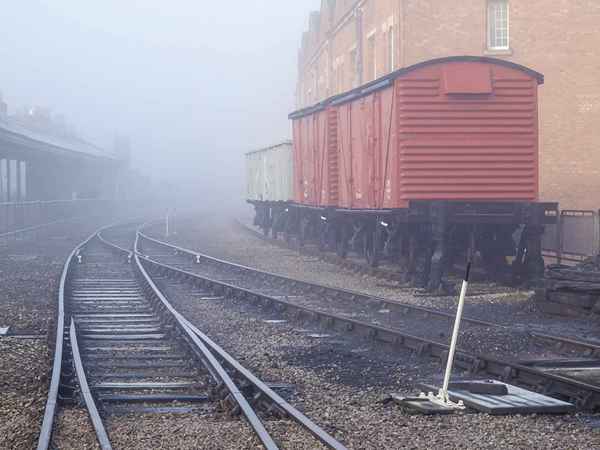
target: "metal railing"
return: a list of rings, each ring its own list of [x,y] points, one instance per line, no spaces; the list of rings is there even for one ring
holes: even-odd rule
[[[591,256],[599,255],[600,249],[600,215],[599,211],[586,210],[562,210],[556,225],[547,226],[542,240],[543,255],[548,258],[555,258],[558,264],[566,262],[580,262]]]
[[[17,233],[30,230],[34,230],[44,226],[82,216],[89,214],[108,201],[95,199],[79,199],[74,200],[34,201],[18,202],[0,203],[0,237],[5,237]]]

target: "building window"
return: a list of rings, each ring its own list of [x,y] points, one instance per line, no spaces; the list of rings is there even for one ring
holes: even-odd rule
[[[509,50],[509,9],[508,0],[489,0],[488,5],[488,48],[491,50]]]
[[[350,87],[356,87],[358,84],[358,52],[356,47],[355,47],[350,50],[350,66],[352,86]]]
[[[376,36],[375,31],[368,36],[368,52],[369,64],[366,66],[369,71],[368,75],[371,80],[375,80],[377,77],[377,71],[376,48]]]
[[[324,60],[326,61],[325,65],[326,64],[324,72],[325,80],[325,92],[326,96],[329,96],[331,92],[330,79],[330,73],[329,56],[328,52],[324,52]]]
[[[344,63],[343,58],[339,57],[334,61],[333,70],[334,81],[334,86],[335,94],[342,92],[344,88]]]
[[[394,69],[394,63],[395,65],[394,56],[395,51],[394,40],[394,31],[393,27],[389,27],[388,30],[387,34],[388,42],[388,72],[392,72]]]

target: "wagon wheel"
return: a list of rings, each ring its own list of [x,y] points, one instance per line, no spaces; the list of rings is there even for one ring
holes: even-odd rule
[[[345,227],[343,224],[341,224],[337,233],[336,234],[335,244],[336,252],[337,256],[344,259],[347,258],[348,250],[348,240]]]
[[[264,208],[262,212],[262,217],[261,224],[263,233],[265,237],[269,237],[270,227],[270,215],[268,209]]]
[[[319,251],[323,251],[322,252],[327,250],[328,242],[328,228],[329,228],[327,224],[321,224],[318,226],[319,240]]]
[[[337,242],[336,249],[336,253],[339,257],[344,259],[347,258],[348,251],[348,247],[347,242],[341,240]]]
[[[293,228],[294,230],[292,214],[289,212],[287,212],[284,219],[284,223],[283,238],[284,240],[287,244],[291,244],[293,236]]]
[[[381,234],[379,230],[376,230],[372,232],[366,232],[364,235],[363,242],[364,254],[367,261],[368,265],[374,268],[379,267],[380,257],[380,244]]]
[[[300,227],[299,234],[298,238],[300,247],[304,247],[306,240],[308,236],[309,220],[305,218],[303,218],[300,223]]]
[[[274,211],[273,216],[271,230],[272,239],[277,240],[279,236],[279,232],[281,228],[281,223],[283,219],[283,214],[279,212],[275,213]]]

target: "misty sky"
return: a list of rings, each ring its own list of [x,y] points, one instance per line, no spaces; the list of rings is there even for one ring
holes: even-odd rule
[[[135,161],[146,170],[161,175],[179,173],[186,179],[201,178],[210,183],[239,183],[243,168],[242,155],[245,151],[290,137],[287,115],[293,107],[297,68],[296,63],[302,32],[307,26],[309,11],[319,8],[320,0],[240,0],[228,1],[184,0],[20,0],[3,2],[0,53],[0,89],[11,107],[29,105],[50,106],[56,113],[63,113],[82,135],[95,143],[109,147],[116,132],[128,135],[132,140]]]

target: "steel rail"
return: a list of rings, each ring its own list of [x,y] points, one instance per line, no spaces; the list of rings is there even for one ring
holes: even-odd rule
[[[66,219],[62,219],[33,226],[7,232],[0,233],[0,239],[6,238],[8,237],[26,233],[36,231],[40,229],[59,224],[82,218],[83,216],[78,216]]]
[[[432,315],[446,318],[450,321],[454,321],[455,315],[434,309],[383,298],[345,289],[296,279],[266,271],[260,270],[214,257],[155,238],[140,232],[140,237],[158,245],[169,248],[183,254],[242,270],[251,272],[262,276],[266,276],[290,283],[306,285],[314,289],[332,291],[334,297],[338,292],[355,299],[359,299],[369,303],[377,303],[385,307],[404,308],[428,315]],[[562,342],[564,344],[583,349],[588,353],[600,356],[600,344],[592,342],[588,342],[567,337],[540,333],[534,330],[524,330],[533,338],[541,340]],[[515,327],[463,316],[463,321],[476,325],[509,330]]]
[[[238,405],[264,447],[269,450],[275,450],[279,448],[264,426],[261,420],[237,386],[226,371],[209,350],[193,331],[189,327],[184,319],[172,306],[167,300],[143,267],[139,259],[138,255],[135,255],[136,264],[146,283],[164,306],[176,319],[182,328],[200,351],[202,352],[203,360],[213,375],[225,385],[230,394]]]
[[[61,275],[59,287],[57,321],[55,344],[52,374],[44,416],[37,447],[38,450],[46,450],[50,447],[58,397],[62,367],[65,326],[65,293],[69,274],[72,262],[76,254],[95,237],[98,232],[109,227],[108,225],[95,232],[74,248],[67,258]]]
[[[314,436],[318,440],[329,448],[337,450],[345,450],[346,447],[286,401],[248,370],[205,334],[192,324],[173,307],[152,279],[151,275],[143,267],[142,260],[152,263],[154,262],[140,253],[138,247],[140,232],[138,231],[134,245],[135,259],[139,269],[146,282],[161,302],[181,324],[187,331],[195,335],[195,342],[206,350],[211,359],[211,367],[222,367],[213,355],[215,354],[240,376],[252,385],[263,395],[282,410],[291,418]],[[99,235],[104,242],[123,253],[129,251],[104,239]],[[228,390],[235,389],[237,394],[241,395],[244,403],[245,399],[234,383]]]
[[[72,204],[90,202],[106,201],[108,199],[100,199],[90,198],[88,199],[60,200],[34,200],[15,202],[1,202],[0,207],[14,207],[32,205],[42,205],[65,204]]]
[[[180,328],[193,343],[200,352],[202,361],[205,366],[213,378],[218,383],[222,383],[227,389],[231,397],[238,406],[264,447],[268,450],[278,450],[279,448],[248,401],[224,368],[193,330],[191,330],[186,320],[172,306],[156,285],[141,263],[136,252],[137,246],[137,235],[134,245],[134,256],[136,267],[144,282],[162,305],[176,320]],[[131,255],[132,252],[108,240],[98,233],[98,238],[106,245],[121,253]]]
[[[187,329],[194,333],[196,337],[215,362],[210,364],[217,364],[221,367],[220,363],[216,362],[213,353],[217,355],[230,367],[250,383],[295,421],[307,430],[322,443],[333,449],[340,450],[347,448],[326,432],[307,417],[292,406],[277,394],[213,341],[205,334],[192,324],[183,316],[177,312],[153,281],[148,273],[144,268],[140,259],[153,263],[154,262],[136,254],[136,261],[139,262],[142,273],[148,283],[164,305],[182,324]],[[245,400],[242,394],[238,392]]]
[[[416,351],[422,354],[426,353],[443,361],[447,358],[449,346],[445,344],[408,334],[401,331],[298,305],[288,301],[210,278],[156,261],[146,255],[141,258],[160,270],[177,275],[199,283],[216,293],[229,295],[235,298],[244,298],[274,305],[280,305],[281,309],[294,310],[300,314],[324,319],[331,328],[337,323],[342,324],[345,331],[365,330],[368,336],[390,344],[403,346]],[[474,355],[461,349],[457,350],[456,365],[475,373],[481,373],[535,388],[541,392],[568,398],[581,409],[591,409],[600,408],[600,387],[560,375],[552,374],[515,362],[507,361],[484,355]]]
[[[384,298],[342,288],[335,287],[293,278],[278,274],[253,268],[240,264],[227,261],[169,243],[160,240],[149,236],[142,232],[139,233],[141,238],[160,246],[170,248],[178,252],[186,254],[195,258],[203,259],[214,263],[257,274],[261,276],[266,276],[286,282],[304,286],[321,291],[330,291],[336,296],[341,293],[356,300],[361,300],[370,303],[376,303],[387,307],[398,308],[415,311],[425,315],[433,315],[445,318],[450,321],[454,321],[455,315],[450,313],[394,300]],[[503,325],[477,319],[465,317],[463,321],[480,326],[508,328]]]
[[[587,353],[592,356],[600,356],[600,344],[592,342],[579,340],[580,339],[574,339],[570,337],[560,336],[537,332],[535,331],[529,333],[532,337],[541,340],[551,341],[556,343],[558,345],[565,345],[573,347],[585,349]]]
[[[346,448],[307,417],[291,405],[232,357],[206,335],[184,318],[183,320],[196,335],[216,354],[230,367],[271,401],[280,408],[290,417],[306,429],[321,442],[330,448],[338,450],[342,450]]]
[[[70,331],[70,340],[75,368],[81,391],[97,437],[98,442],[102,450],[112,450],[112,446],[101,417],[96,406],[94,398],[90,390],[79,349],[76,326],[73,318],[71,318]]]
[[[400,281],[399,273],[379,267],[372,267],[364,263],[353,261],[348,258],[342,258],[335,254],[312,250],[305,247],[301,247],[279,239],[270,239],[262,233],[251,228],[239,220],[235,219],[234,223],[248,233],[262,240],[270,243],[281,248],[294,250],[309,256],[313,256],[330,263],[335,264],[343,268],[370,275],[378,279],[389,281]]]

